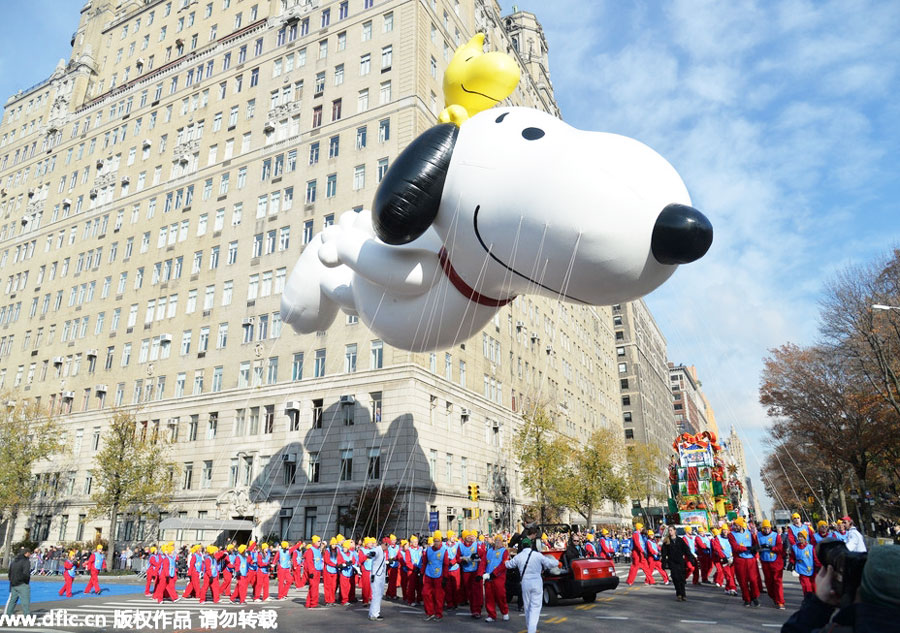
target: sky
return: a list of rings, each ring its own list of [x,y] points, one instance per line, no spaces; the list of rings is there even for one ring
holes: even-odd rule
[[[695,365],[723,435],[734,425],[743,439],[749,469],[764,507],[768,505],[758,476],[770,422],[757,397],[766,351],[790,341],[801,345],[814,343],[818,336],[818,304],[825,280],[848,264],[867,261],[897,245],[900,234],[900,124],[900,38],[900,4],[893,2],[716,2],[712,1],[630,2],[567,0],[519,0],[518,9],[533,12],[542,23],[549,46],[551,79],[564,119],[575,127],[632,136],[656,149],[672,163],[685,180],[695,206],[714,224],[715,240],[705,259],[679,268],[674,277],[646,299],[666,338],[670,361]],[[513,2],[502,0],[503,11],[511,11]]]
[[[846,264],[866,261],[898,245],[900,233],[900,124],[900,37],[900,2],[813,2],[782,0],[772,2],[520,0],[515,5],[538,15],[549,44],[551,78],[564,119],[577,128],[626,134],[653,147],[673,164],[686,182],[695,206],[708,216],[716,229],[713,247],[704,259],[683,267],[647,300],[667,340],[670,361],[695,365],[724,435],[733,424],[745,441],[746,456],[758,495],[764,497],[758,474],[769,422],[758,400],[760,373],[767,350],[787,342],[810,345],[817,337],[818,302],[824,281]],[[33,0],[19,4],[6,0],[4,45],[0,48],[0,95],[8,96],[47,77],[61,58],[69,59],[71,34],[77,27],[81,0]],[[515,3],[501,0],[507,13]]]

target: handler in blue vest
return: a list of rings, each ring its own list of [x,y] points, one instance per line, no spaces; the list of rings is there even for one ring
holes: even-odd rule
[[[797,535],[797,543],[791,547],[791,559],[795,570],[799,576],[800,583],[804,596],[815,593],[815,569],[818,565],[818,561],[813,546],[809,545],[807,541],[807,533],[801,530]]]
[[[90,577],[88,584],[85,589],[84,594],[86,595],[94,591],[99,595],[101,591],[99,584],[99,572],[106,569],[107,565],[103,551],[103,546],[98,544],[95,550],[89,558],[86,564]]]
[[[278,592],[277,593],[277,600],[281,601],[286,599],[289,590],[293,582],[293,578],[292,559],[290,546],[287,541],[282,541],[276,549],[276,568]]]
[[[314,535],[303,556],[304,560],[304,571],[307,575],[308,593],[306,603],[306,608],[314,608],[318,607],[319,599],[319,587],[324,567],[324,563],[321,540],[318,535]]]
[[[729,538],[734,554],[734,565],[736,578],[746,607],[753,605],[759,607],[759,577],[755,554],[758,549],[755,535],[748,531],[745,519],[739,516],[734,520],[732,529]]]
[[[429,546],[424,550],[421,563],[423,574],[423,595],[426,621],[436,620],[440,621],[443,617],[444,594],[443,581],[448,572],[450,556],[442,541],[443,536],[440,530],[436,530],[429,539]]]
[[[397,598],[397,588],[400,583],[400,557],[402,553],[400,545],[398,544],[396,535],[392,534],[389,537],[389,545],[387,549],[387,574],[386,585],[387,583],[386,595],[388,599],[393,600]]]
[[[771,522],[767,519],[762,521],[761,529],[757,536],[760,550],[759,555],[766,587],[766,592],[773,601],[778,609],[785,609],[783,589],[783,543],[778,534],[772,531]]]

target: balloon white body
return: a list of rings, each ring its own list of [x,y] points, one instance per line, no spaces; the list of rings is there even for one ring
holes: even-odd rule
[[[657,217],[669,203],[691,205],[687,190],[674,168],[655,151],[635,140],[612,134],[580,131],[545,113],[525,108],[494,108],[478,114],[461,126],[453,151],[437,216],[429,229],[419,238],[401,247],[385,244],[373,234],[370,212],[348,212],[309,243],[294,268],[282,296],[282,318],[301,334],[328,328],[339,308],[358,317],[378,336],[392,346],[412,351],[444,349],[466,340],[484,326],[499,308],[471,301],[442,271],[438,253],[443,246],[458,277],[484,297],[502,301],[523,294],[536,294],[572,302],[596,305],[619,303],[645,295],[667,280],[678,266],[658,263],[651,253],[651,238]]]

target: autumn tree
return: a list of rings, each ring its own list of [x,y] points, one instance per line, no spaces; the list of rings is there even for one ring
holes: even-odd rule
[[[563,475],[559,485],[560,499],[570,508],[578,512],[590,525],[594,511],[605,501],[616,503],[623,503],[627,496],[628,482],[625,470],[624,447],[618,433],[610,429],[597,429],[579,448],[570,449],[571,461],[564,468]]]
[[[522,485],[536,500],[538,518],[541,524],[545,523],[550,513],[564,503],[561,492],[561,485],[572,450],[569,442],[558,432],[556,424],[543,405],[536,405],[531,412],[524,414],[522,418],[522,425],[513,441],[514,452],[518,458],[521,470]]]
[[[57,423],[46,411],[33,401],[26,402],[15,399],[11,392],[0,394],[0,490],[0,509],[7,524],[4,547],[3,565],[9,567],[12,539],[18,514],[29,505],[34,492],[33,477],[35,466],[61,450],[60,431]]]
[[[112,413],[110,423],[103,437],[102,446],[95,457],[95,465],[92,471],[96,486],[91,497],[94,506],[90,513],[91,517],[108,517],[110,521],[110,531],[108,539],[108,551],[111,556],[115,551],[115,543],[118,520],[121,514],[141,515],[152,511],[156,512],[169,503],[174,493],[176,464],[167,460],[170,445],[166,440],[157,436],[157,432],[142,425],[140,429],[133,412],[116,408]]]
[[[803,348],[788,344],[770,351],[770,356],[766,358],[760,390],[760,400],[774,421],[770,431],[775,442],[786,444],[789,450],[808,445],[827,460],[839,462],[854,475],[861,490],[868,490],[874,465],[887,454],[889,447],[898,441],[897,417],[883,399],[874,394],[856,368],[829,349],[815,346]],[[800,481],[806,482],[810,477],[803,472]],[[870,514],[867,505],[864,513]]]
[[[651,499],[660,495],[665,496],[665,487],[667,479],[666,464],[666,456],[663,451],[654,445],[637,441],[627,447],[627,493],[632,499],[646,501],[647,506],[650,507]]]
[[[804,513],[809,517],[817,516],[824,509],[826,516],[845,516],[848,512],[847,501],[844,489],[851,483],[851,476],[844,463],[835,460],[820,451],[815,445],[802,441],[775,442],[770,440],[772,450],[764,459],[760,472],[760,476],[768,495],[774,499],[776,508]]]

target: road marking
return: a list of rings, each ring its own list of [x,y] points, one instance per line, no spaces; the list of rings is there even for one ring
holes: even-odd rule
[[[605,602],[609,602],[615,599],[613,598],[615,597],[608,597],[604,598],[601,598],[600,601]]]
[[[596,607],[598,605],[594,604],[582,604],[584,605],[579,605],[574,608],[577,610],[584,610],[582,611],[590,610]]]
[[[565,617],[556,617],[545,620],[548,623],[561,623],[565,622],[569,618]]]
[[[717,624],[717,622],[715,621],[701,620],[685,620],[683,619],[679,621],[683,623],[702,624]]]
[[[596,616],[595,615],[596,619],[617,620],[627,620],[630,618],[623,616]]]
[[[778,628],[782,626],[782,624],[761,624],[762,627],[773,628]]]

